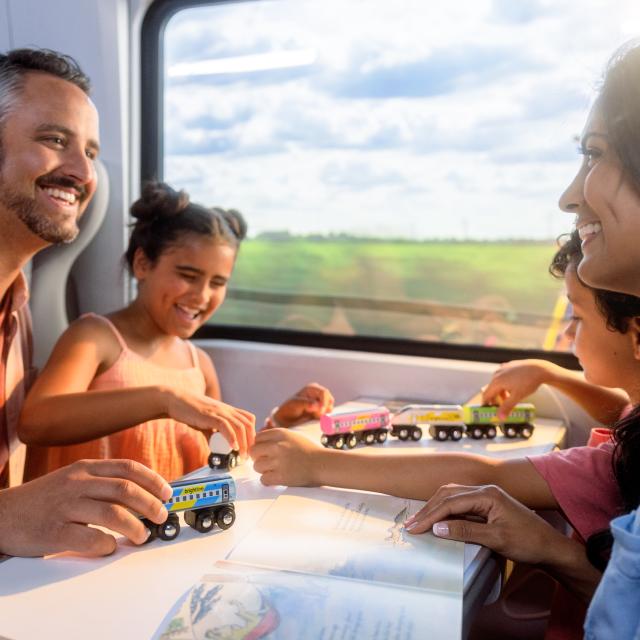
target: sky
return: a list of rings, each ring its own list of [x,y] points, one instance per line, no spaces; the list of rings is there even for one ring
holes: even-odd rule
[[[640,11],[631,0],[474,0],[443,3],[425,0],[260,0],[191,8],[175,14],[165,30],[165,181],[188,191],[195,202],[242,210],[249,223],[250,235],[287,229],[291,234],[342,233],[379,237],[427,239],[551,239],[571,228],[572,218],[558,209],[557,200],[580,163],[576,142],[607,59],[619,44],[637,35],[630,26],[640,24]]]

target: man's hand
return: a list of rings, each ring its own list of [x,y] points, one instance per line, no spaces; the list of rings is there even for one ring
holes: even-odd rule
[[[137,545],[146,541],[148,532],[138,516],[142,516],[158,524],[166,520],[167,512],[162,503],[171,497],[172,489],[159,475],[139,463],[129,460],[100,460],[96,461],[80,461],[15,488],[0,491],[0,552],[17,556],[39,556],[66,551],[70,551],[89,556],[108,555],[116,549],[116,541],[113,536],[88,525],[98,525],[124,535]]]

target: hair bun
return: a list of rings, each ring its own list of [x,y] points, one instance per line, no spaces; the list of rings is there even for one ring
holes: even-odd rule
[[[242,214],[238,210],[232,209],[227,209],[227,210],[217,207],[212,208],[220,214],[239,242],[246,237],[248,226]]]
[[[150,182],[144,185],[141,196],[132,206],[130,210],[132,217],[141,222],[150,224],[156,220],[164,218],[172,217],[184,211],[189,204],[189,197],[187,193],[183,191],[177,191],[167,184],[159,182]]]

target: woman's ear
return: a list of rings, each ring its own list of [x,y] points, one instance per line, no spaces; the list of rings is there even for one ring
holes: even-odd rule
[[[633,350],[634,355],[635,359],[640,361],[640,317],[634,317],[630,322],[628,331],[631,335]]]
[[[132,263],[133,276],[139,281],[143,281],[147,273],[151,270],[152,266],[151,262],[141,247],[138,247],[135,251]]]

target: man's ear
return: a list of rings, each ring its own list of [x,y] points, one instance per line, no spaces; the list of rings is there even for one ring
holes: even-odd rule
[[[640,361],[640,317],[634,317],[630,322],[628,330],[631,336],[633,351],[635,359]]]
[[[143,281],[146,275],[152,267],[151,262],[141,247],[138,247],[134,254],[132,265],[133,276],[139,281]]]

